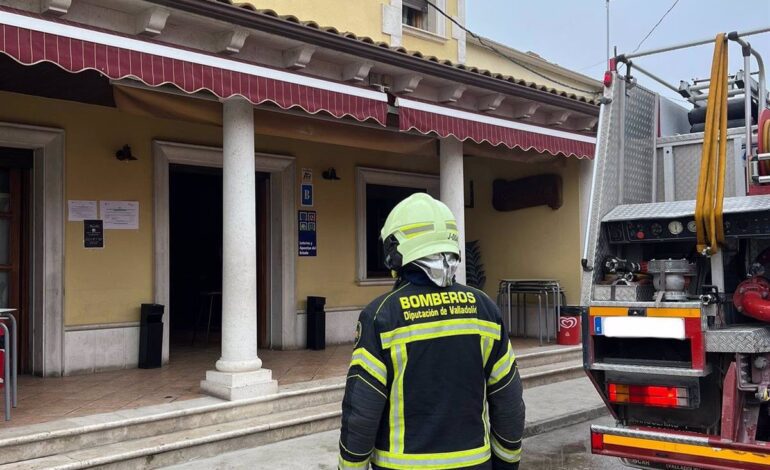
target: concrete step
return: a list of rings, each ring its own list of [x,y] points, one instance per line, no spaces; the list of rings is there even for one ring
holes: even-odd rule
[[[549,346],[542,348],[530,349],[526,349],[522,351],[513,350],[516,353],[517,363],[520,369],[577,360],[582,360],[582,346]]]
[[[201,456],[208,452],[217,452],[224,448],[232,450],[245,446],[321,431],[338,425],[341,399],[344,393],[345,377],[280,387],[278,394],[257,399],[229,402],[213,398],[203,398],[136,409],[69,419],[0,431],[0,468],[70,468],[83,468],[90,465],[108,465],[117,468],[154,468],[157,456],[163,455],[163,465],[169,465],[181,458],[178,454],[189,446],[200,448]],[[560,348],[545,351],[527,352],[519,356],[520,372],[525,389],[584,376],[578,348]],[[211,440],[202,439],[197,432],[203,428],[212,434]],[[230,426],[236,422],[245,431],[239,434]],[[92,460],[103,454],[113,460]],[[274,423],[264,429],[263,423]]]
[[[106,469],[150,469],[217,455],[226,452],[263,445],[304,435],[338,428],[341,411],[338,402],[317,406],[215,424],[104,445],[76,450],[22,462],[0,465],[0,469],[29,470],[47,469],[54,470],[72,470],[94,467]]]
[[[204,398],[51,422],[14,428],[0,432],[0,464],[20,465],[16,462],[63,454],[80,449],[89,449],[123,442],[181,432],[254,418],[271,416],[289,411],[306,409],[329,404],[339,409],[344,391],[344,378],[331,379],[281,387],[278,394],[256,399],[230,402],[208,397]]]
[[[194,460],[168,467],[167,470],[205,470],[216,469],[239,470],[319,470],[336,468],[339,431],[335,430],[263,446],[229,453],[223,453],[213,457]],[[525,390],[526,418],[524,436],[529,437],[593,419],[607,414],[607,410],[601,398],[594,388],[587,376],[560,383],[539,386]],[[524,449],[524,469],[541,468],[557,468],[553,465],[532,465],[530,457],[530,449],[525,440]],[[578,431],[588,436],[588,423]]]
[[[577,360],[567,361],[533,367],[522,368],[518,369],[522,379],[522,384],[525,389],[564,381],[582,377],[585,375],[582,362]]]

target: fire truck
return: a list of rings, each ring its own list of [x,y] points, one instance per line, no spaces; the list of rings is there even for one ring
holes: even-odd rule
[[[629,467],[660,469],[770,469],[770,115],[763,59],[748,40],[770,31],[770,27],[751,31],[729,33],[669,47],[613,57],[605,77],[582,258],[582,284],[584,367],[617,424],[590,427],[592,453],[619,458]],[[710,76],[671,84],[638,64],[642,57],[710,44],[714,51]],[[669,99],[640,85],[636,79],[643,75],[671,89],[683,98]],[[742,55],[741,70],[730,70],[729,53]]]

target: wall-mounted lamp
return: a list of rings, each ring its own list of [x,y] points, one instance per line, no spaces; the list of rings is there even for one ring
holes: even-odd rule
[[[126,161],[137,160],[137,159],[132,153],[130,146],[126,144],[120,149],[116,151],[115,155],[118,160],[122,161]]]
[[[322,177],[327,180],[339,180],[341,179],[337,176],[335,168],[332,167],[322,172]]]

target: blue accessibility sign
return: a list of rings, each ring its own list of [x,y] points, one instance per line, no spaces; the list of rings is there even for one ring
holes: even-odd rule
[[[301,205],[305,207],[313,207],[313,185],[309,183],[302,183],[301,186]]]

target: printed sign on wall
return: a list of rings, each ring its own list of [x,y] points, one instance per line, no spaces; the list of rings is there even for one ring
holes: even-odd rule
[[[313,207],[313,184],[301,184],[301,205],[305,207]]]
[[[298,211],[298,234],[299,246],[298,248],[299,256],[317,256],[317,226],[316,211]]]
[[[136,201],[100,201],[101,218],[104,222],[104,229],[114,229],[135,230],[139,228],[139,203]]]
[[[84,248],[92,249],[99,248],[104,248],[104,239],[103,220],[84,220]]]
[[[93,200],[68,200],[68,221],[80,221],[98,219],[97,206],[97,201]]]
[[[313,189],[312,178],[313,176],[312,169],[304,168],[302,170],[302,179],[300,187],[301,192],[300,196],[301,206],[306,207],[313,207]]]

